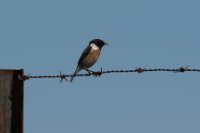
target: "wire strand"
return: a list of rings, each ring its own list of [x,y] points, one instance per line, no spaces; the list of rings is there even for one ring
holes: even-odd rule
[[[138,68],[134,69],[126,70],[114,70],[102,71],[102,69],[101,67],[101,71],[93,72],[92,73],[78,74],[75,76],[80,77],[90,76],[92,75],[97,77],[98,75],[99,77],[103,74],[120,73],[131,73],[135,72],[139,73],[148,72],[162,72],[160,71],[166,72],[183,73],[188,71],[189,72],[200,72],[200,69],[189,69],[187,65],[186,67],[181,67],[174,69],[159,68],[155,69]],[[60,74],[58,75],[46,75],[38,76],[24,75],[20,76],[19,79],[26,80],[40,78],[58,78],[62,79],[59,81],[62,82],[64,80],[68,81],[67,79],[68,77],[72,77],[74,75],[70,74],[62,74],[60,70]]]

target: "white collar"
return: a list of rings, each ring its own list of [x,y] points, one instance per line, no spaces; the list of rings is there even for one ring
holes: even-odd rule
[[[93,43],[89,45],[93,48],[91,49],[98,50],[100,49],[98,48],[100,47],[96,46],[97,45]]]

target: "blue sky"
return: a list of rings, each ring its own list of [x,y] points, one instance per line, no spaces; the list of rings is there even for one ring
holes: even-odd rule
[[[24,69],[26,74],[37,75],[57,75],[61,69],[63,73],[71,74],[75,69],[79,56],[90,40],[94,38],[100,38],[111,44],[103,48],[101,57],[97,63],[91,69],[95,70],[126,69],[134,69],[138,67],[153,68],[177,68],[181,66],[188,66],[191,68],[199,68],[200,64],[198,60],[200,55],[199,51],[200,47],[200,19],[199,15],[200,9],[200,1],[196,0],[123,0],[124,1],[104,0],[99,1],[93,0],[86,0],[82,1],[72,0],[59,0],[55,1],[51,0],[22,0],[16,1],[12,0],[6,1],[2,0],[0,3],[0,51],[1,69]],[[200,133],[200,108],[199,103],[200,99],[199,94],[199,73],[190,72],[186,73],[147,72],[140,74],[133,73],[125,74],[107,74],[99,78],[87,77],[82,78],[76,77],[73,83],[59,83],[59,79],[33,79],[25,82],[24,121],[24,133],[53,133],[57,132],[84,133],[120,133],[122,132],[131,133],[135,132],[140,133],[178,133],[176,132],[186,133],[190,132],[195,133]]]

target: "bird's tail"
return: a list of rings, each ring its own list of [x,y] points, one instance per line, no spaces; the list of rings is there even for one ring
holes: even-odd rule
[[[80,69],[78,66],[75,71],[70,80],[70,82],[72,82],[77,73],[81,70]]]

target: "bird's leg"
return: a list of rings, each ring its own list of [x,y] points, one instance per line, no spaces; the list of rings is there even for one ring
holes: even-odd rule
[[[91,75],[94,71],[88,70],[90,69],[85,69],[88,73],[89,74]]]
[[[95,77],[99,76],[100,77],[102,73],[102,68],[101,71],[94,71],[87,69],[86,70],[89,74],[93,74]]]

